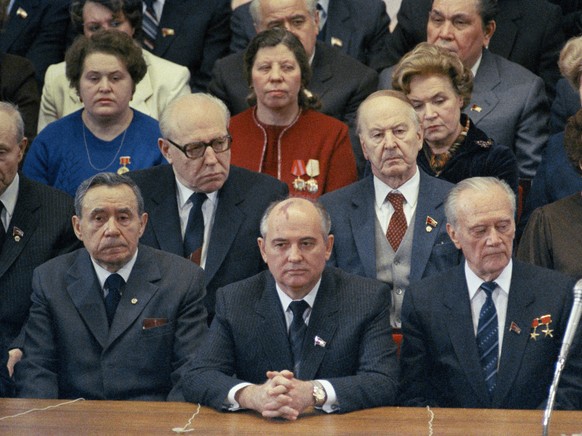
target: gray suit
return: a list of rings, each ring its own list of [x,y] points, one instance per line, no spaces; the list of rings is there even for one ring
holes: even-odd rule
[[[396,348],[392,340],[389,319],[389,294],[387,288],[380,282],[348,274],[338,269],[329,267],[324,270],[309,322],[303,347],[300,378],[304,380],[325,379],[331,383],[336,393],[340,412],[393,404],[398,375]],[[273,277],[268,270],[253,277],[221,289],[217,295],[217,313],[202,351],[192,362],[184,376],[184,393],[187,401],[198,402],[221,410],[231,388],[243,381],[258,384],[265,383],[267,370],[293,369],[292,357],[283,310],[277,294]],[[314,337],[319,337],[325,345],[314,343]]]
[[[84,248],[56,258],[37,268],[34,274],[31,314],[25,328],[24,357],[16,366],[15,375],[18,396],[36,398],[84,398],[88,399],[178,401],[182,400],[181,377],[187,358],[197,352],[206,332],[206,312],[202,303],[205,294],[203,271],[190,261],[140,244],[136,261],[124,290],[112,324],[108,326],[103,293],[88,252]]]

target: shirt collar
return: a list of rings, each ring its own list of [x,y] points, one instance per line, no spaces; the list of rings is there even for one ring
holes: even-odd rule
[[[0,199],[4,205],[6,211],[7,217],[6,223],[10,223],[12,216],[14,212],[18,196],[19,190],[19,174],[17,173],[13,180],[3,193],[0,195]]]
[[[294,300],[285,293],[281,288],[277,282],[276,287],[277,293],[279,298],[284,312],[286,312],[290,304]],[[310,308],[313,308],[314,302],[318,292],[321,282],[321,277],[314,287],[307,295],[301,299],[305,301],[309,304]]]
[[[420,179],[420,172],[418,166],[414,175],[402,185],[396,189],[393,189],[374,175],[374,181],[375,199],[377,207],[381,208],[388,194],[393,191],[398,191],[404,196],[407,204],[413,208],[415,207],[418,199]]]
[[[482,58],[482,52],[481,54],[475,63],[471,68],[471,70],[474,78],[475,77],[476,77]]]
[[[138,249],[132,258],[122,267],[116,273],[120,275],[124,280],[127,283],[133,267],[136,261],[138,253]],[[103,290],[106,279],[113,273],[108,271],[102,267],[91,257],[92,262],[97,276],[101,287]]]
[[[187,187],[180,182],[177,177],[175,177],[177,189],[177,193],[179,206],[182,210],[190,198],[191,195],[196,192]],[[207,193],[207,197],[211,200],[212,203],[215,203],[217,197],[218,191],[213,191],[215,192]]]
[[[475,297],[479,290],[481,285],[485,281],[478,277],[471,269],[465,260],[465,274],[469,293],[470,301]],[[510,285],[512,273],[512,260],[510,259],[509,263],[503,270],[499,276],[494,280],[498,287],[503,291],[508,294],[510,289]]]

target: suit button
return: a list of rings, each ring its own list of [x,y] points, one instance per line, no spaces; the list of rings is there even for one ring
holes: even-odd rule
[[[402,295],[404,291],[402,290],[404,289],[399,288],[398,287],[395,291],[397,295]]]

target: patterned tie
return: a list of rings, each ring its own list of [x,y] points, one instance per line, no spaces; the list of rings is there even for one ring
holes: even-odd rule
[[[302,346],[305,338],[307,327],[303,318],[303,314],[309,305],[305,300],[291,302],[289,307],[293,313],[293,319],[289,329],[289,343],[290,341],[293,356],[294,366],[293,372],[296,378],[298,378],[300,367]]]
[[[479,319],[476,339],[478,347],[481,365],[483,369],[486,383],[491,398],[496,385],[496,377],[498,362],[499,344],[497,312],[491,295],[498,285],[494,282],[485,282],[481,285],[481,289],[487,294],[486,300],[481,309]]]
[[[207,197],[206,193],[193,193],[189,199],[192,204],[184,237],[184,255],[199,265],[200,261],[204,235],[204,220],[202,210],[202,206]]]
[[[397,251],[404,236],[407,230],[407,222],[403,210],[404,196],[401,194],[396,192],[392,192],[387,195],[387,199],[392,205],[394,209],[394,212],[390,220],[386,236],[388,241],[395,252]]]
[[[144,11],[142,25],[142,29],[144,32],[144,46],[151,51],[155,48],[155,42],[158,30],[159,21],[153,6],[156,0],[142,0],[146,6]]]
[[[1,251],[3,246],[6,238],[6,231],[2,222],[1,219],[0,219],[0,253]],[[0,201],[0,218],[1,218],[2,212],[4,208],[4,205],[2,201]]]
[[[124,279],[118,274],[114,273],[107,278],[105,282],[105,286],[108,290],[108,294],[105,298],[105,304],[108,321],[110,326],[114,316],[119,302],[121,298],[121,289],[125,283]]]

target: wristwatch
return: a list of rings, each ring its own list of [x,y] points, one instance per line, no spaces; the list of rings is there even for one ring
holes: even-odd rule
[[[323,406],[327,398],[327,395],[325,389],[324,389],[322,384],[318,381],[312,381],[313,386],[313,390],[312,393],[314,401],[314,405],[315,407],[319,407]]]

